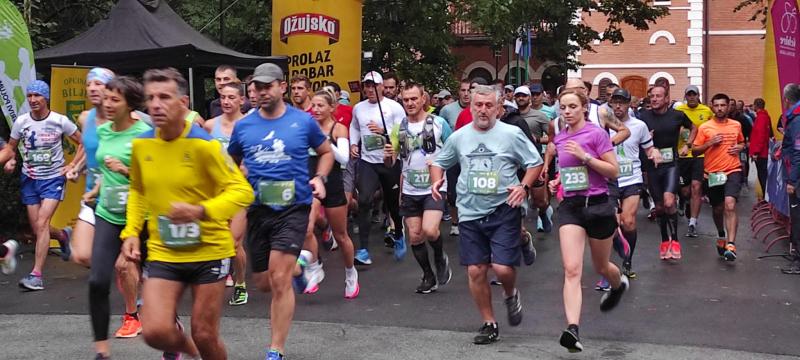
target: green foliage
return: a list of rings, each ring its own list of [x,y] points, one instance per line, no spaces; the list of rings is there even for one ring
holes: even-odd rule
[[[270,55],[271,14],[272,0],[167,0],[166,2],[190,25],[207,36],[234,50],[255,55]],[[223,26],[222,34],[220,34],[220,20]],[[218,17],[221,11],[227,9],[222,16]]]
[[[94,0],[90,1],[68,0],[12,0],[22,14],[28,25],[34,50],[46,48],[70,39],[86,30],[105,16],[116,1],[112,0]]]
[[[767,18],[769,15],[769,4],[768,0],[741,0],[741,2],[734,8],[733,12],[746,11],[752,11],[752,15],[749,19],[749,21],[758,21],[762,24],[762,28],[766,28]]]

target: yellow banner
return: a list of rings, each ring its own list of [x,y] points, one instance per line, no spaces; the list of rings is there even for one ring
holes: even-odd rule
[[[358,101],[358,93],[353,93],[352,89],[357,88],[360,79],[361,63],[362,0],[293,0],[291,1],[273,1],[272,23],[272,55],[284,55],[289,57],[289,78],[301,74],[306,75],[311,81],[313,90],[317,90],[332,81],[340,85],[342,89],[350,91],[352,104]]]
[[[85,67],[53,66],[51,74],[51,89],[50,110],[63,114],[77,124],[78,117],[82,111],[91,108],[91,104],[87,101],[85,79],[90,68]],[[80,208],[81,197],[84,193],[85,181],[84,177],[80,177],[78,182],[68,181],[64,200],[59,206],[51,221],[51,225],[58,229],[75,224]],[[77,144],[66,138],[63,143],[65,160],[67,162],[72,161],[77,149]]]

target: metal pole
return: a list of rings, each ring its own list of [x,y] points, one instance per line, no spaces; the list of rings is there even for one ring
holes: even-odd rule
[[[194,110],[194,83],[193,68],[191,67],[190,66],[188,70],[189,74],[189,91],[190,105],[190,109]]]

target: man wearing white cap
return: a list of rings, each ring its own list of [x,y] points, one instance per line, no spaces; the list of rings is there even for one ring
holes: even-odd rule
[[[514,86],[509,84],[504,86],[504,99],[503,106],[506,107],[506,111],[509,111],[509,108],[517,109],[517,106],[514,100],[515,89]]]
[[[394,127],[400,124],[405,116],[405,111],[400,104],[383,96],[383,79],[380,73],[373,71],[366,73],[362,81],[362,89],[367,99],[356,104],[353,109],[353,117],[350,128],[351,158],[359,158],[357,166],[358,177],[356,187],[358,191],[358,221],[360,242],[355,255],[356,264],[368,265],[372,263],[368,250],[371,221],[370,216],[373,205],[373,195],[380,185],[386,204],[395,226],[393,234],[388,238],[392,240],[396,259],[401,261],[406,251],[403,233],[403,223],[399,213],[399,182],[402,163],[398,162],[391,167],[385,167],[383,153],[384,145],[390,143],[389,136]]]

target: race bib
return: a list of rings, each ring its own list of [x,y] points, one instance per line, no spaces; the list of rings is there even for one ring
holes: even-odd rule
[[[619,160],[619,176],[622,177],[628,177],[633,175],[633,164],[632,160]]]
[[[561,169],[561,177],[563,189],[566,191],[579,191],[588,189],[589,185],[588,172],[586,166],[576,166],[574,167],[566,167]]]
[[[385,139],[383,135],[372,134],[370,135],[364,135],[363,140],[364,146],[367,151],[372,151],[380,149],[383,149],[385,143]]]
[[[496,194],[499,181],[498,173],[493,171],[470,171],[468,175],[468,192],[475,194]]]
[[[195,222],[180,224],[172,223],[166,216],[158,216],[158,228],[160,237],[165,246],[172,248],[176,248],[199,245],[200,243],[200,226]]]
[[[112,186],[105,189],[103,207],[110,212],[118,214],[125,213],[126,209],[127,202],[129,190],[129,185],[121,185],[119,186]]]
[[[421,189],[425,189],[431,186],[430,178],[430,174],[428,169],[422,169],[418,170],[407,170],[407,180],[410,185],[416,188]]]
[[[663,149],[659,149],[662,159],[662,163],[671,163],[674,159],[674,153],[672,148],[661,148]]]
[[[261,204],[269,206],[277,206],[284,207],[293,204],[295,199],[295,183],[292,179],[288,181],[262,181],[258,183],[259,196],[259,200]]]
[[[39,150],[30,150],[28,153],[28,163],[33,166],[50,166],[52,163],[52,152],[48,149],[41,149]]]
[[[715,173],[710,173],[708,179],[709,188],[710,187],[714,187],[718,186],[723,185],[727,182],[727,175],[723,172],[717,172]]]

